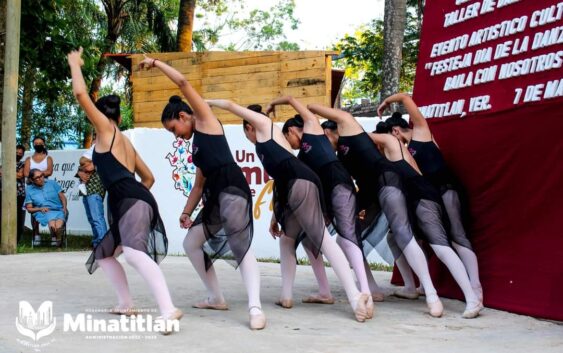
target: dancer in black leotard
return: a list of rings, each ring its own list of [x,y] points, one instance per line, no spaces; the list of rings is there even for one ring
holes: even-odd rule
[[[451,243],[463,262],[468,274],[473,288],[481,302],[483,301],[483,292],[479,277],[479,272],[477,259],[466,233],[462,220],[462,207],[459,194],[463,188],[458,180],[448,167],[424,117],[420,112],[411,97],[405,94],[396,94],[385,99],[379,109],[380,114],[390,103],[401,102],[406,109],[413,125],[412,130],[408,124],[400,115],[392,117],[385,122],[392,128],[392,133],[404,143],[408,143],[408,148],[416,161],[423,175],[440,191],[450,223]]]
[[[386,157],[401,175],[410,211],[424,237],[441,261],[446,265],[456,281],[463,291],[467,305],[462,317],[467,318],[473,318],[477,317],[482,307],[480,302],[472,289],[467,273],[460,259],[450,246],[444,224],[447,225],[447,218],[439,192],[428,180],[423,177],[416,163],[403,144],[396,138],[389,134],[378,134],[370,133],[372,140],[383,147]],[[416,293],[412,280],[408,278],[405,282],[405,289]],[[400,249],[395,249],[395,253],[400,253]]]
[[[68,60],[71,69],[73,92],[78,102],[95,128],[98,137],[93,159],[101,179],[108,192],[108,206],[111,217],[110,229],[96,247],[87,262],[87,269],[91,274],[99,265],[104,270],[116,292],[119,303],[111,312],[117,314],[131,315],[135,313],[124,270],[115,257],[122,252],[127,262],[137,270],[149,286],[158,304],[163,318],[176,321],[182,317],[182,312],[174,307],[163,275],[158,264],[165,256],[167,251],[167,240],[163,223],[159,215],[157,204],[149,189],[155,181],[152,173],[140,157],[129,140],[121,134],[117,127],[121,119],[119,106],[120,102],[119,97],[113,95],[102,97],[94,104],[88,94],[81,70],[83,63],[82,49],[69,53]],[[167,327],[162,333],[166,334],[171,333],[171,328]],[[135,173],[141,177],[141,183],[135,179]]]
[[[234,257],[241,270],[241,275],[246,287],[249,303],[250,329],[263,329],[266,324],[266,318],[261,308],[260,293],[260,275],[256,259],[250,248],[253,234],[252,198],[248,184],[240,168],[235,162],[226,140],[222,126],[208,106],[182,74],[170,66],[156,59],[146,57],[140,64],[141,68],[157,68],[177,84],[193,109],[176,96],[171,97],[162,114],[162,125],[176,136],[188,139],[194,136],[192,148],[193,161],[197,168],[195,185],[190,194],[180,218],[181,228],[190,228],[183,244],[185,251],[206,287],[209,297],[203,301],[192,306],[203,309],[227,310],[228,306],[220,289],[212,261],[222,257]],[[193,222],[190,215],[203,197],[204,206],[197,218]]]
[[[400,249],[401,253],[396,253],[396,263],[403,277],[412,277],[411,266],[426,289],[426,300],[431,316],[440,317],[443,311],[443,307],[430,278],[427,261],[420,247],[414,238],[409,218],[406,200],[403,190],[402,180],[397,171],[382,155],[358,122],[349,113],[317,104],[309,104],[308,109],[312,112],[337,123],[338,127],[338,157],[346,168],[355,179],[361,194],[369,195],[373,198],[377,198],[389,223],[392,233],[388,240],[392,249]]]
[[[382,301],[384,296],[383,292],[376,285],[362,252],[361,228],[358,216],[358,206],[356,200],[355,186],[350,175],[338,159],[330,142],[325,135],[317,117],[296,99],[292,97],[281,97],[271,102],[267,112],[277,105],[282,104],[290,104],[300,115],[286,121],[282,129],[283,133],[293,149],[300,149],[298,158],[310,167],[320,178],[322,185],[327,208],[328,217],[339,235],[337,242],[344,252],[356,275],[362,292],[372,296],[373,301]],[[368,276],[372,283],[372,291],[368,282]]]
[[[256,152],[269,175],[274,178],[274,216],[271,229],[272,235],[295,239],[302,233],[306,234],[303,243],[316,257],[322,252],[326,256],[344,287],[349,301],[355,313],[356,319],[361,322],[372,316],[373,305],[369,296],[358,291],[349,269],[349,265],[344,255],[326,230],[323,211],[322,190],[319,179],[313,171],[295,157],[291,152],[291,148],[278,127],[266,116],[224,100],[211,100],[207,102],[212,106],[227,110],[247,121],[244,125],[247,138],[256,145]],[[292,286],[295,273],[295,255],[293,246],[293,257],[281,255],[282,267],[282,284]],[[282,225],[282,233],[277,227],[277,221]],[[283,294],[291,290],[284,288]]]

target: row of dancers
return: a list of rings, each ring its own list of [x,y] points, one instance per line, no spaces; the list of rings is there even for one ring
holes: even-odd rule
[[[189,229],[183,243],[185,251],[208,293],[207,298],[193,306],[200,309],[227,310],[228,305],[222,293],[213,264],[216,259],[228,257],[235,259],[247,291],[250,329],[260,330],[267,324],[260,297],[260,276],[257,262],[251,248],[253,234],[252,195],[242,171],[233,158],[221,124],[213,114],[212,107],[226,110],[242,119],[244,135],[256,146],[256,151],[265,169],[274,180],[274,209],[269,232],[279,238],[282,288],[277,304],[285,308],[293,307],[292,291],[296,272],[295,248],[301,242],[311,262],[319,285],[319,292],[303,300],[306,302],[333,303],[323,261],[323,254],[330,263],[345,291],[356,321],[363,322],[374,317],[374,301],[383,301],[384,297],[367,264],[364,244],[383,232],[367,232],[384,215],[392,232],[386,237],[406,286],[396,292],[397,296],[414,299],[424,292],[430,315],[440,318],[443,307],[431,280],[425,255],[416,239],[424,239],[450,271],[464,293],[467,305],[462,317],[475,318],[482,308],[482,294],[476,257],[462,225],[457,182],[446,166],[425,120],[410,97],[401,94],[388,97],[379,108],[380,113],[392,102],[402,102],[410,115],[413,128],[398,116],[388,120],[383,133],[367,133],[349,113],[315,104],[305,106],[290,96],[274,100],[263,113],[260,106],[243,107],[226,100],[204,100],[179,71],[157,59],[145,57],[139,65],[140,69],[158,69],[178,86],[188,103],[177,96],[172,96],[163,111],[161,120],[164,127],[178,138],[193,139],[192,159],[197,168],[195,184],[179,219],[180,227]],[[120,122],[119,97],[111,95],[100,98],[94,103],[88,95],[81,70],[83,64],[81,49],[68,54],[74,96],[95,128],[98,138],[92,158],[108,194],[110,229],[88,259],[87,268],[90,273],[101,267],[115,290],[118,299],[113,314],[136,314],[123,267],[115,258],[122,253],[128,263],[138,271],[151,289],[163,319],[174,320],[182,318],[183,312],[174,306],[163,274],[158,265],[167,253],[167,239],[156,201],[149,190],[154,182],[154,177],[131,143],[117,128]],[[268,117],[277,105],[289,104],[299,113],[280,128]],[[205,206],[194,220],[191,215],[201,200]],[[331,224],[338,235],[334,241],[326,225]],[[413,271],[420,280],[421,288],[416,289]],[[317,116],[328,119],[322,126]],[[294,148],[300,150],[297,158],[293,153]]]

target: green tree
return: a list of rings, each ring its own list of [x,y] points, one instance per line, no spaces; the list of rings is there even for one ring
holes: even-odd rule
[[[335,61],[335,67],[345,68],[347,81],[342,93],[343,105],[348,104],[352,101],[359,98],[368,98],[374,101],[378,100],[383,87],[383,79],[384,35],[384,25],[382,20],[374,19],[370,23],[360,26],[354,34],[346,36],[336,43],[333,49],[341,51],[340,60]],[[418,0],[408,0],[407,5],[407,14],[402,47],[402,63],[400,67],[399,91],[412,91],[418,57],[418,49],[420,34],[420,27],[422,12],[423,3]]]

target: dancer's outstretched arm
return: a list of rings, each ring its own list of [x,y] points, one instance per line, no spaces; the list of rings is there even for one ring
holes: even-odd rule
[[[234,114],[247,121],[253,126],[256,131],[256,138],[258,142],[265,142],[271,138],[291,153],[292,153],[291,147],[283,135],[282,131],[277,125],[273,124],[272,120],[266,116],[248,109],[228,100],[217,99],[215,100],[207,100],[208,104],[213,107],[215,107],[229,111]],[[271,135],[273,130],[273,136]]]
[[[350,113],[337,109],[330,108],[319,104],[308,104],[307,107],[310,111],[327,119],[336,122],[338,126],[338,131],[341,136],[351,136],[359,134],[364,131],[361,126]]]
[[[135,170],[136,174],[140,176],[142,184],[149,189],[151,188],[155,181],[154,175],[153,175],[151,171],[142,159],[139,154],[135,150]]]
[[[304,122],[303,131],[306,133],[318,135],[323,135],[324,133],[322,128],[316,115],[313,113],[304,105],[292,96],[283,96],[273,100],[268,106],[266,110],[266,114],[268,114],[275,109],[275,105],[287,104],[291,105],[301,116]]]
[[[399,93],[388,97],[382,102],[378,108],[378,113],[381,118],[382,113],[390,104],[398,102],[403,104],[408,113],[413,126],[413,139],[419,141],[424,142],[431,141],[432,137],[430,129],[426,120],[411,97],[405,93]]]
[[[146,69],[157,68],[179,87],[184,96],[193,110],[195,119],[196,119],[197,130],[205,133],[216,134],[222,134],[222,130],[220,124],[214,115],[210,107],[189,82],[182,73],[171,66],[157,59],[144,55],[144,59],[139,64],[139,69]]]
[[[108,118],[103,113],[98,110],[88,93],[81,69],[84,64],[84,62],[81,56],[83,52],[82,47],[78,50],[71,51],[67,56],[67,58],[71,71],[73,93],[79,104],[86,114],[87,117],[94,127],[97,133],[105,143],[106,137],[114,134],[114,129]]]

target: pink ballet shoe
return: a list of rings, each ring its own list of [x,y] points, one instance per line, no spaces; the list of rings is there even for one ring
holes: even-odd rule
[[[373,292],[371,293],[372,301],[375,302],[383,302],[385,297],[385,294],[381,292]]]
[[[265,328],[266,324],[266,317],[261,308],[262,307],[254,306],[249,308],[249,325],[251,330],[261,330]],[[251,314],[250,311],[254,308],[259,309],[261,313],[255,314]]]
[[[475,305],[471,307],[468,305],[462,315],[463,318],[470,319],[476,318],[479,314],[483,307],[483,306],[481,302],[480,302]]]
[[[408,290],[407,290],[403,287],[394,291],[393,295],[400,298],[414,300],[418,299],[419,295],[419,293],[415,290],[412,291]]]
[[[192,305],[193,308],[201,309],[218,310],[228,310],[228,305],[226,302],[214,304],[209,302],[209,298],[208,298],[203,301]]]
[[[355,317],[358,322],[365,322],[367,318],[367,303],[369,296],[366,294],[360,294],[354,312]]]
[[[180,320],[183,316],[183,312],[179,309],[176,308],[174,312],[172,314],[165,318],[161,316],[156,319],[159,320],[165,320],[165,322],[177,320]],[[172,330],[167,330],[173,326],[165,324],[166,329],[160,333],[163,335],[169,335],[174,331]]]
[[[374,315],[375,308],[374,301],[371,296],[369,296],[366,305],[366,318],[368,319],[372,319]]]
[[[429,312],[432,317],[438,318],[442,316],[443,314],[443,305],[439,298],[437,301],[433,302],[428,302],[427,300],[427,305],[429,309]]]
[[[323,297],[317,294],[313,294],[302,299],[302,303],[319,304],[334,304],[335,300],[334,301],[334,297],[331,296],[327,297]]]
[[[275,306],[276,305],[286,309],[291,309],[293,306],[293,300],[291,299],[280,299],[275,302]]]

